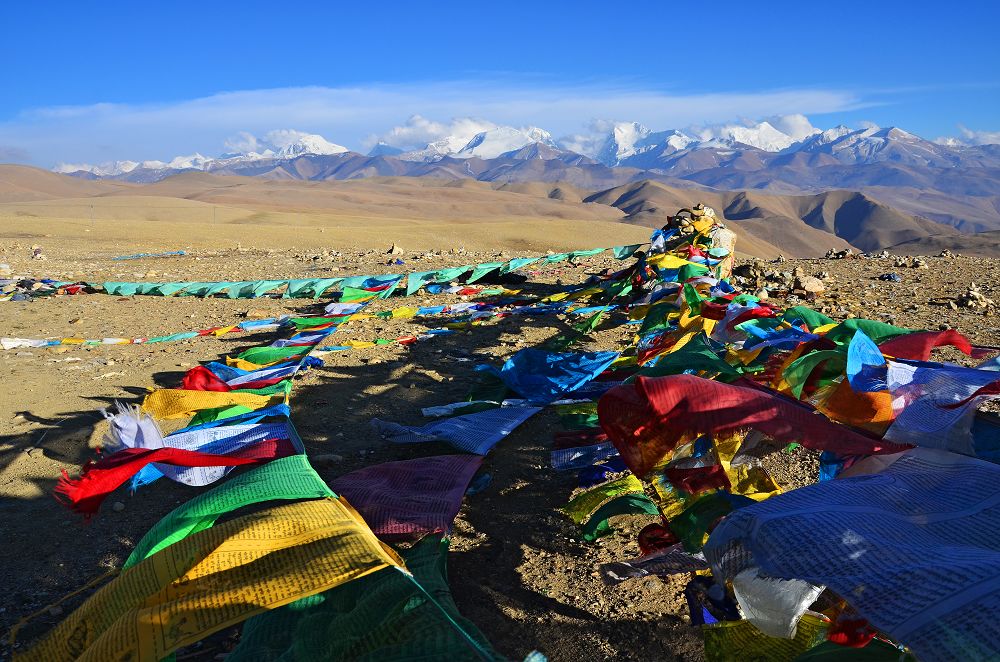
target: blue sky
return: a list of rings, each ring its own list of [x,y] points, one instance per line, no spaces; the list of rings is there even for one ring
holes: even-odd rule
[[[538,125],[558,135],[586,131],[593,120],[638,120],[659,129],[804,112],[817,127],[867,122],[899,126],[929,138],[960,134],[959,124],[975,132],[1000,132],[1000,7],[990,2],[634,2],[319,2],[313,3],[201,2],[0,3],[0,159],[49,167],[58,161],[166,158],[182,153],[219,154],[241,131],[259,135],[279,128],[313,132],[357,150],[417,113],[437,124],[468,116],[517,126]]]

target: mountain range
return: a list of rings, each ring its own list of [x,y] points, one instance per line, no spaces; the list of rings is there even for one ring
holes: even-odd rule
[[[738,236],[739,252],[768,258],[781,254],[797,257],[820,256],[829,249],[875,251],[885,248],[905,254],[926,254],[947,248],[969,254],[1000,256],[1000,231],[971,235],[900,210],[859,192],[842,190],[792,195],[760,191],[719,191],[706,188],[678,187],[647,179],[594,190],[562,182],[451,179],[439,177],[374,177],[321,181],[221,175],[193,170],[145,184],[103,179],[84,179],[23,166],[0,166],[0,225],[32,219],[88,217],[126,219],[154,225],[210,219],[243,227],[271,224],[299,228],[344,228],[349,235],[360,227],[374,232],[387,223],[398,232],[403,226],[415,232],[429,224],[467,236],[475,226],[491,237],[498,227],[507,227],[512,237],[554,237],[560,231],[563,243],[582,248],[597,231],[614,234],[620,242],[648,236],[648,228],[662,225],[666,216],[701,201],[713,207]],[[615,225],[623,228],[616,234],[608,228]]]
[[[872,127],[859,129],[838,126],[823,132],[808,125],[778,128],[766,120],[755,124],[722,126],[711,129],[654,131],[636,122],[613,122],[601,136],[556,138],[542,128],[498,126],[468,136],[450,135],[407,151],[381,141],[366,154],[355,152],[315,135],[287,131],[282,140],[256,141],[255,149],[228,153],[212,159],[198,154],[162,161],[124,161],[100,166],[61,164],[54,170],[79,177],[150,183],[187,170],[278,179],[331,180],[394,176],[470,179],[488,182],[561,182],[593,191],[650,179],[676,187],[726,191],[753,190],[795,195],[841,190],[853,191],[897,209],[969,233],[1000,230],[1000,145],[964,145],[933,142],[901,129]]]

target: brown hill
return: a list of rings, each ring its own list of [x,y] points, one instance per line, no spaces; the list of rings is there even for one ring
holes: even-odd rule
[[[608,206],[579,204],[584,194],[569,185],[537,184],[502,185],[495,187],[489,183],[469,179],[453,180],[406,177],[385,177],[350,180],[311,181],[297,180],[284,181],[234,176],[220,176],[201,173],[186,173],[140,187],[141,194],[176,197],[208,203],[263,210],[335,212],[360,216],[409,219],[451,219],[460,220],[483,219],[546,218],[613,221],[620,220],[624,213]]]
[[[94,219],[176,222],[207,222],[357,228],[372,220],[397,223],[521,223],[525,234],[544,236],[547,230],[535,226],[546,221],[624,223],[634,226],[659,227],[678,209],[703,202],[714,207],[738,234],[740,252],[769,258],[780,253],[800,257],[818,256],[830,248],[874,250],[933,237],[932,246],[967,252],[974,243],[947,226],[911,215],[855,191],[833,191],[811,195],[782,195],[752,191],[724,191],[681,188],[646,179],[592,193],[565,182],[482,181],[468,178],[394,176],[319,181],[296,178],[271,178],[186,172],[149,184],[86,180],[21,166],[0,166],[0,210],[16,217]]]
[[[88,180],[59,174],[31,167],[24,166],[0,164],[0,203],[50,200],[62,198],[73,198],[105,195],[124,190],[133,190],[138,187],[131,184],[106,180],[102,181]]]
[[[956,231],[928,220],[899,211],[857,192],[833,191],[812,195],[778,195],[756,192],[695,191],[667,186],[657,182],[643,181],[609,189],[586,198],[585,202],[597,202],[617,207],[626,213],[626,220],[654,227],[662,225],[669,214],[700,201],[715,208],[737,233],[745,235],[792,256],[807,257],[819,255],[831,248],[839,250],[851,246],[863,250],[876,250],[907,241],[933,235],[958,236]],[[750,246],[745,238],[741,246]]]

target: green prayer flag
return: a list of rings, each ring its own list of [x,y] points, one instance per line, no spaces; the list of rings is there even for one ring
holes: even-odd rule
[[[491,262],[489,263],[483,263],[476,266],[467,281],[468,285],[474,283],[481,279],[493,271],[501,268],[506,263],[502,262]]]
[[[823,371],[828,381],[846,370],[846,347],[842,349],[824,350],[813,351],[798,358],[789,365],[782,374],[783,379],[789,384],[792,394],[797,398],[801,398],[803,389],[813,371],[823,362],[828,362]]]
[[[362,660],[370,662],[389,660],[500,660],[488,641],[471,622],[461,616],[451,596],[446,577],[447,542],[432,534],[401,553],[412,578],[395,568],[388,568],[357,579],[320,594],[253,617],[245,623],[239,643],[227,658],[228,662],[272,662],[298,660],[329,662],[344,660]]]
[[[644,244],[634,244],[630,245],[626,245],[613,247],[612,250],[616,259],[622,260],[630,257]]]
[[[283,359],[297,358],[309,352],[312,348],[308,346],[302,347],[277,347],[263,346],[261,347],[253,347],[237,355],[237,358],[260,365],[271,363]]]
[[[842,322],[825,334],[825,338],[839,345],[848,345],[858,330],[864,332],[876,345],[884,341],[902,335],[912,333],[914,330],[907,329],[876,321],[864,319],[849,319]]]
[[[312,468],[304,455],[295,455],[277,459],[231,478],[220,485],[187,501],[159,521],[139,542],[123,566],[125,570],[148,557],[196,532],[209,528],[222,516],[239,508],[271,500],[310,499],[336,496]]]
[[[711,492],[698,497],[693,501],[679,514],[669,521],[669,528],[681,541],[685,550],[693,553],[701,550],[709,530],[715,523],[719,519],[732,511],[732,506],[727,496],[720,492]]]
[[[608,521],[612,516],[630,514],[640,514],[655,515],[659,514],[657,506],[647,497],[643,494],[627,494],[613,498],[604,504],[594,512],[583,526],[583,539],[589,542],[612,532]]]

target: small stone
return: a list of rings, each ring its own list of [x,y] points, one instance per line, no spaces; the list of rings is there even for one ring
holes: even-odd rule
[[[820,279],[810,276],[802,276],[796,279],[794,289],[803,291],[809,294],[821,294],[825,291],[825,287],[823,283]]]
[[[112,510],[115,512],[120,512],[124,511],[126,507],[124,503],[120,501],[115,501],[112,505]]]
[[[328,466],[337,464],[343,461],[343,456],[336,454],[320,454],[310,458],[312,463],[318,466]]]
[[[83,318],[76,318],[69,320],[68,324],[76,325],[81,324],[83,320]]]
[[[387,253],[391,255],[400,255],[404,253],[404,250],[396,244],[392,244]]]
[[[64,612],[63,608],[59,605],[55,605],[48,609],[48,615],[55,617],[61,616]]]

